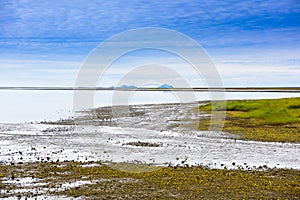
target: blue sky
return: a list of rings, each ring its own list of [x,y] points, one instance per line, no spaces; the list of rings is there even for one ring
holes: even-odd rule
[[[101,42],[115,34],[132,29],[146,27],[159,27],[171,29],[184,33],[201,44],[211,57],[220,73],[225,86],[300,86],[300,0],[241,1],[237,0],[221,1],[197,1],[193,0],[171,1],[87,1],[80,0],[70,1],[8,0],[0,2],[0,86],[73,86],[80,66],[91,50]],[[136,55],[127,59],[123,59],[124,63],[117,64],[112,75],[107,76],[106,85],[114,84],[118,78],[117,73],[124,73],[125,68],[135,59],[152,59],[144,55]],[[197,86],[197,78],[190,84]],[[194,74],[186,74],[187,80]],[[163,60],[170,59],[167,55]],[[184,65],[178,61],[177,65]]]

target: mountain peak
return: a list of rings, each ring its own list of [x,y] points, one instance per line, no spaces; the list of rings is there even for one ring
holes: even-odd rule
[[[164,84],[158,87],[159,88],[170,88],[168,89],[174,88],[172,85],[166,84]]]
[[[119,88],[125,88],[136,89],[138,87],[131,85],[123,85],[118,87]]]

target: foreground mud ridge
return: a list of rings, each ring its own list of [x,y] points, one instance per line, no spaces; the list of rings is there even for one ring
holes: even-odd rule
[[[76,162],[40,163],[29,163],[0,166],[0,198],[18,197],[29,198],[39,197],[41,198],[56,199],[60,198],[67,199],[75,198],[82,199],[93,199],[97,198],[104,199],[133,199],[138,198],[161,199],[197,199],[201,198],[216,199],[248,198],[263,199],[268,198],[299,199],[300,184],[299,182],[300,172],[296,170],[270,169],[264,167],[254,170],[231,170],[211,169],[203,167],[168,167],[158,168],[152,171],[137,173],[141,166],[135,165],[131,165],[124,163],[123,168],[133,168],[137,169],[135,173],[124,172],[113,169],[113,164],[109,165],[97,162],[90,162],[86,163]]]

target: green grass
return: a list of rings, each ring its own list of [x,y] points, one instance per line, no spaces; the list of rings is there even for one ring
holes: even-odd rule
[[[252,100],[246,100],[228,101],[225,106],[224,102],[214,102],[214,105],[208,104],[200,106],[200,110],[210,112],[212,108],[217,111],[227,110],[227,112],[224,129],[222,130],[238,134],[243,138],[254,140],[288,142],[300,142],[300,98],[285,98],[283,99],[274,99]],[[203,127],[199,127],[199,129],[204,130],[204,125]]]
[[[300,98],[287,98],[283,99],[274,99],[252,100],[228,101],[226,104],[226,110],[233,114],[237,117],[244,118],[254,118],[259,119],[260,124],[285,124],[289,123],[300,122]],[[211,104],[207,105],[201,106],[201,110],[211,110]],[[221,110],[225,108],[217,105],[222,103],[216,103],[216,110]]]
[[[81,196],[90,199],[138,199],[142,198],[151,199],[266,199],[299,199],[300,195],[300,171],[284,169],[271,169],[264,167],[254,170],[232,170],[210,169],[203,167],[161,167],[154,171],[139,173],[132,173],[115,170],[105,165],[101,165],[92,167],[83,167],[84,163],[72,162],[63,162],[61,163],[31,163],[2,166],[0,164],[0,172],[1,176],[0,183],[0,198],[12,196],[27,197],[35,196],[37,192],[43,188],[47,191],[47,195],[77,197]],[[12,175],[15,180],[26,177],[38,178],[38,183],[45,183],[45,185],[37,185],[22,187],[17,184],[5,183],[3,179],[12,179]],[[71,183],[80,180],[89,180],[94,183],[67,189],[62,189],[63,183]],[[30,188],[34,189],[32,193],[20,192],[16,194],[11,194],[12,190]]]

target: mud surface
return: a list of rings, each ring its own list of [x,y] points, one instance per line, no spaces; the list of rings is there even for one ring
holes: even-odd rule
[[[0,160],[2,164],[14,162],[55,161],[73,161],[134,162],[151,163],[157,165],[204,165],[214,168],[253,168],[265,165],[269,167],[288,168],[300,169],[300,144],[267,142],[260,142],[240,140],[233,135],[222,132],[196,131],[187,125],[192,121],[196,121],[202,118],[204,114],[195,112],[194,108],[197,104],[162,104],[160,105],[140,105],[128,107],[102,108],[93,111],[82,113],[83,115],[75,120],[76,125],[63,125],[71,124],[72,120],[68,120],[49,124],[34,123],[20,124],[0,124]]]

